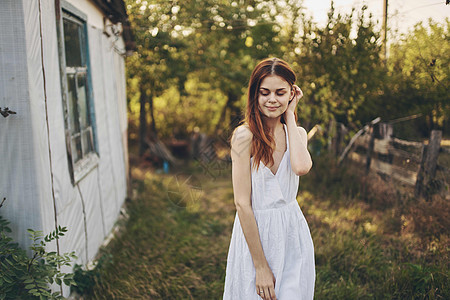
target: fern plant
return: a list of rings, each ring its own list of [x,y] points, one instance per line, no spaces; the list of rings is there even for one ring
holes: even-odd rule
[[[28,229],[29,236],[32,241],[32,245],[30,246],[31,256],[29,257],[25,251],[5,233],[11,232],[7,220],[0,216],[0,299],[64,299],[59,291],[52,292],[49,285],[55,283],[60,286],[64,283],[69,286],[76,285],[73,279],[73,274],[60,272],[61,266],[71,266],[71,260],[77,258],[75,252],[67,253],[61,255],[54,251],[47,252],[45,248],[48,243],[61,237],[67,232],[67,228],[59,226],[56,230],[45,236],[39,231]]]

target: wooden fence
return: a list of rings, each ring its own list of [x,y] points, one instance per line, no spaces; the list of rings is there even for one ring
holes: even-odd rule
[[[446,198],[450,198],[449,188],[450,168],[439,164],[438,161],[439,155],[450,155],[450,152],[448,148],[441,147],[442,132],[437,130],[431,132],[429,140],[424,142],[416,142],[399,139],[392,136],[393,132],[392,124],[385,123],[381,123],[379,117],[368,124],[354,135],[345,149],[341,151],[340,148],[343,132],[347,131],[341,126],[335,126],[336,133],[330,145],[330,151],[340,155],[338,160],[340,164],[346,158],[351,160],[360,164],[365,168],[365,172],[376,172],[382,174],[406,185],[413,187],[415,196],[423,196],[427,198],[433,193],[444,193]]]

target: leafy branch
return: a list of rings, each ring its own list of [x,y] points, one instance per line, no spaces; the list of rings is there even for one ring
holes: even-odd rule
[[[28,248],[33,252],[29,258],[25,251],[6,234],[12,232],[8,225],[10,222],[0,216],[0,299],[64,299],[60,292],[52,292],[49,285],[55,283],[60,286],[63,284],[70,286],[76,284],[71,273],[65,273],[61,272],[61,266],[71,266],[71,261],[77,258],[74,251],[69,253],[59,254],[53,251],[47,252],[46,248],[47,244],[61,237],[67,232],[67,228],[59,226],[52,232],[45,237],[41,231],[36,231],[32,229],[28,229],[29,237],[32,241],[32,245]],[[5,202],[4,198],[0,206]]]

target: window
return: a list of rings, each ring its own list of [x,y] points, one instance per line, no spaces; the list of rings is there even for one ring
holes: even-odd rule
[[[62,19],[58,23],[60,27],[58,31],[59,35],[61,82],[62,89],[67,151],[72,180],[75,183],[87,174],[96,165],[97,157],[95,150],[95,133],[93,128],[95,117],[93,105],[89,72],[88,42],[87,38],[86,17],[69,4],[63,2],[63,8],[61,12]]]

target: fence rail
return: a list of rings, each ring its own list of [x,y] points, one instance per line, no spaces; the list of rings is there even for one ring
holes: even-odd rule
[[[439,186],[441,191],[446,191],[446,198],[450,198],[448,190],[448,180],[450,173],[450,168],[438,164],[438,155],[450,155],[450,150],[441,146],[442,132],[437,130],[433,130],[430,135],[430,140],[423,142],[409,141],[396,138],[392,136],[393,131],[392,124],[381,123],[379,117],[368,124],[355,134],[339,156],[340,164],[345,158],[365,166],[366,173],[371,172],[377,172],[385,175],[407,185],[414,187],[414,192],[416,196],[423,196],[428,198],[430,193],[430,183]],[[338,140],[330,143],[334,147],[331,151],[338,154],[340,148]],[[336,140],[340,137],[339,131],[343,126],[336,126]],[[445,179],[437,179],[436,172],[441,172]]]

